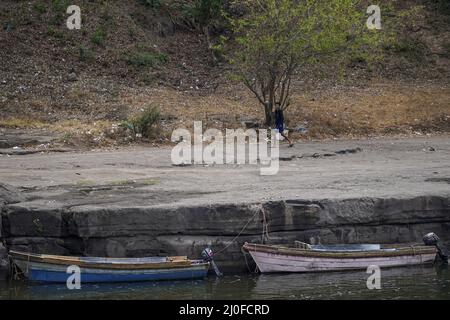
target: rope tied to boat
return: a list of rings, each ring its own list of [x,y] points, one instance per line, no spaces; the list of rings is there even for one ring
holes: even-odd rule
[[[213,254],[215,256],[220,254],[229,248],[242,234],[259,213],[262,213],[263,217],[262,223],[263,223],[262,237],[262,241],[264,241],[264,237],[266,237],[266,239],[270,239],[269,235],[268,224],[265,211],[262,205],[263,204],[261,204],[254,206],[255,207],[251,209],[254,210],[254,214],[252,216],[246,223],[239,232],[230,242],[230,243],[220,250]]]
[[[269,235],[268,222],[267,223],[266,213],[263,206],[261,205],[260,204],[260,208],[263,218],[262,222],[263,226],[262,235],[262,239],[261,241],[263,245],[265,242],[265,240],[267,240],[271,239]]]
[[[26,274],[21,270],[17,266],[14,262],[13,258],[8,254],[9,268],[9,279],[12,280],[18,280]]]
[[[254,271],[253,269],[253,271],[251,270],[249,265],[248,262],[247,257],[247,253],[243,248],[242,246],[241,248],[241,253],[243,254],[246,266],[249,273],[258,273],[258,268],[256,264]]]
[[[234,238],[224,247],[215,253],[214,253],[208,248],[203,251],[202,255],[207,257],[208,261],[210,261],[217,275],[220,276],[221,274],[214,262],[212,258],[219,255],[222,253],[235,243],[236,240],[240,237],[257,215],[262,214],[262,219],[261,221],[263,225],[262,229],[261,238],[261,242],[265,244],[265,240],[270,239],[268,225],[268,220],[264,208],[262,204],[254,205],[250,209],[254,212],[250,219],[249,219]],[[248,270],[251,272],[247,259],[247,253],[241,248],[241,252],[243,253],[245,262]],[[257,273],[257,266],[254,272]],[[209,249],[209,254],[205,251]]]

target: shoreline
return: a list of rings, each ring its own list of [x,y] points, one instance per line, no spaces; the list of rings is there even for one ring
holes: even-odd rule
[[[2,207],[1,236],[8,249],[54,254],[112,256],[186,255],[196,259],[207,245],[215,252],[222,250],[239,233],[250,218],[254,217],[240,237],[215,259],[224,272],[247,270],[240,248],[245,241],[261,241],[264,219],[271,242],[315,241],[325,243],[357,243],[366,242],[393,243],[419,242],[425,233],[434,231],[447,243],[450,227],[450,139],[446,136],[408,139],[359,140],[305,143],[299,144],[291,149],[281,147],[280,174],[270,177],[262,177],[255,166],[199,166],[177,167],[170,164],[170,148],[151,149],[139,148],[119,151],[23,155],[0,158],[0,179],[11,186],[6,189],[0,187],[0,203],[5,203]],[[357,149],[361,151],[349,153],[339,151]]]

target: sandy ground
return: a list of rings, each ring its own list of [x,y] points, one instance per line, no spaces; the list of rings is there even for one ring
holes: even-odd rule
[[[450,135],[435,137],[422,137],[406,139],[383,139],[298,143],[290,149],[282,143],[279,174],[272,176],[260,176],[259,167],[252,165],[204,166],[191,166],[181,167],[173,166],[170,159],[171,148],[148,148],[140,147],[115,151],[102,151],[0,156],[0,181],[21,188],[30,200],[24,205],[35,208],[55,208],[112,207],[173,206],[206,205],[220,203],[254,203],[286,199],[325,199],[371,197],[405,197],[425,195],[437,195],[450,196]]]

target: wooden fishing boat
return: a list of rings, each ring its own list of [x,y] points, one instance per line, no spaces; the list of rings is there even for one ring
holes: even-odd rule
[[[68,266],[78,266],[80,270],[81,283],[120,282],[152,281],[157,280],[169,280],[192,279],[204,278],[207,274],[210,263],[202,260],[189,260],[186,256],[166,257],[120,258],[76,257],[26,253],[14,251],[10,251],[9,253],[14,263],[25,277],[32,281],[55,282],[65,283],[72,273],[68,272]]]
[[[311,245],[298,242],[297,247],[290,247],[275,245],[266,245],[245,243],[243,249],[251,255],[262,273],[289,272],[312,272],[367,269],[370,265],[375,265],[381,268],[423,264],[434,262],[437,251],[434,246],[414,245],[409,246],[369,244],[363,245]]]

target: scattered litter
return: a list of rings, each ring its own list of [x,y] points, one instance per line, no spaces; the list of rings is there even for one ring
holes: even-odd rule
[[[304,126],[301,125],[299,126],[294,130],[297,132],[301,134],[305,134],[308,133],[309,129]]]

